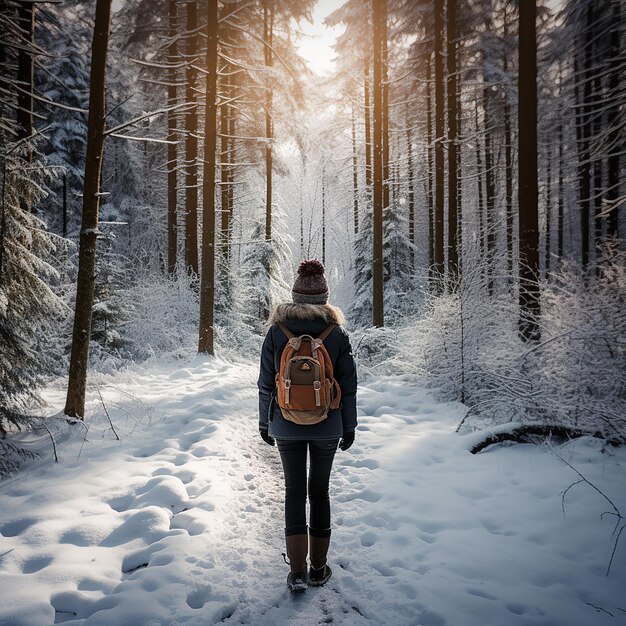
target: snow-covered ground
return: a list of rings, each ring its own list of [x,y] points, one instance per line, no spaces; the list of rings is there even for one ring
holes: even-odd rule
[[[293,598],[285,588],[287,568],[283,561],[282,475],[277,450],[264,444],[257,434],[256,368],[207,358],[176,370],[135,371],[109,380],[100,390],[121,442],[115,441],[97,396],[92,400],[86,442],[82,425],[74,426],[59,444],[60,464],[42,460],[0,485],[0,625],[39,626],[60,623],[118,626],[238,624],[365,624],[441,626],[577,625],[626,624],[626,533],[616,551],[610,576],[604,577],[613,544],[614,516],[600,516],[611,507],[593,488],[582,482],[568,491],[562,511],[562,492],[579,478],[557,455],[568,461],[626,513],[625,449],[603,449],[600,442],[584,438],[553,449],[534,445],[497,446],[474,456],[467,451],[476,436],[453,433],[464,407],[437,403],[423,390],[394,378],[362,384],[359,394],[360,424],[354,448],[337,454],[331,485],[334,530],[329,558],[335,574],[326,586]],[[61,386],[46,393],[52,407],[63,407]]]

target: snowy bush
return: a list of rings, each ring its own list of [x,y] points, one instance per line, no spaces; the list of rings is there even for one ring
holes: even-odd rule
[[[542,312],[540,321],[542,338],[538,344],[526,343],[519,338],[517,300],[504,290],[490,294],[482,277],[474,281],[469,274],[465,284],[450,293],[426,296],[419,312],[394,327],[357,329],[352,339],[361,381],[375,374],[408,376],[433,389],[441,399],[461,401],[469,407],[464,426],[474,428],[510,422],[556,424],[572,429],[595,433],[613,439],[626,439],[626,417],[623,412],[626,393],[626,318],[624,311],[626,291],[626,272],[623,254],[611,250],[597,275],[586,275],[574,264],[566,263],[541,284]]]
[[[142,361],[154,356],[168,360],[187,359],[192,358],[197,351],[199,308],[199,297],[197,281],[181,272],[174,278],[156,275],[143,270],[138,270],[134,277],[133,284],[125,290],[124,295],[127,300],[129,308],[128,320],[123,325],[122,336],[126,344],[124,349],[129,357],[137,361]]]
[[[599,432],[606,437],[626,437],[626,414],[624,410],[626,398],[626,273],[625,254],[610,249],[595,275],[584,274],[574,263],[567,263],[543,285],[542,343],[524,356],[530,366],[538,371],[537,389],[543,392],[546,410],[560,422],[575,428]]]

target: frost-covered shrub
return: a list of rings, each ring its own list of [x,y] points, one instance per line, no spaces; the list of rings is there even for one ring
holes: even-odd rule
[[[607,437],[626,436],[626,268],[624,253],[611,251],[599,265],[600,271],[595,275],[584,275],[575,264],[567,263],[543,286],[542,343],[525,357],[531,367],[538,370],[537,388],[544,392],[546,409],[560,422],[580,429],[598,431]]]
[[[462,401],[469,407],[464,426],[472,428],[509,422],[555,424],[588,432],[598,432],[610,439],[626,438],[626,271],[623,255],[614,251],[600,264],[601,270],[597,275],[585,275],[573,264],[565,264],[541,284],[541,341],[527,344],[519,336],[517,299],[502,289],[490,294],[482,278],[472,281],[471,274],[464,285],[452,293],[426,296],[419,312],[393,327],[358,329],[353,333],[353,347],[358,360],[360,379],[382,374],[403,376],[433,389],[440,399]]]
[[[192,358],[197,350],[199,310],[199,297],[197,281],[181,272],[173,279],[146,271],[138,270],[131,285],[124,292],[128,307],[128,318],[122,327],[122,335],[124,342],[126,355],[136,361],[142,361],[154,356],[165,359],[183,359]]]

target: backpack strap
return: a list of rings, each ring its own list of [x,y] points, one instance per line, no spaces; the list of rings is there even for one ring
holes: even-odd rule
[[[328,337],[337,326],[337,324],[332,324],[328,326],[321,332],[318,338],[323,341]]]
[[[337,324],[331,324],[322,331],[318,337],[320,339],[323,341],[328,337],[337,326]],[[277,323],[277,325],[280,329],[287,337],[289,340],[297,336],[288,329],[285,325],[281,323]]]
[[[288,339],[294,338],[296,335],[289,330],[284,324],[280,323],[277,324],[281,331],[286,335]]]

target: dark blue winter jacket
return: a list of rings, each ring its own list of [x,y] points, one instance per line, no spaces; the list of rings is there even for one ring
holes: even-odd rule
[[[329,324],[343,322],[343,317],[340,311],[329,305],[287,304],[277,306],[270,319],[271,325],[262,346],[260,373],[258,381],[259,395],[259,428],[268,427],[268,434],[277,439],[308,440],[341,438],[343,434],[355,430],[357,425],[356,403],[357,381],[356,370],[348,334],[342,326],[336,327],[323,342],[333,363],[334,377],[341,388],[342,396],[340,408],[329,412],[328,417],[323,421],[313,425],[300,425],[284,419],[276,401],[275,375],[279,371],[282,352],[288,340],[277,324],[282,323],[296,335],[308,334],[316,338]]]

